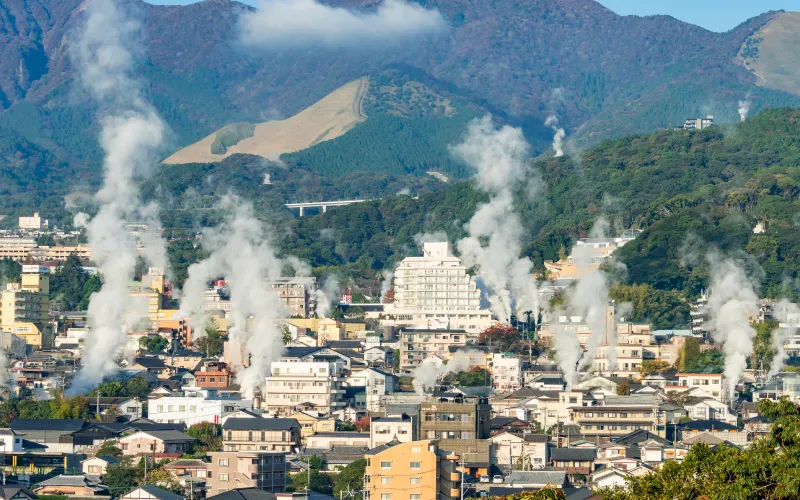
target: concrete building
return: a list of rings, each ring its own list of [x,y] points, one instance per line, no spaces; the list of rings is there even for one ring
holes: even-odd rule
[[[397,441],[403,443],[414,441],[417,438],[416,433],[415,417],[404,414],[403,415],[380,417],[372,417],[370,425],[370,438],[369,447],[374,448],[385,444],[392,441]]]
[[[492,325],[491,313],[487,310],[481,309],[481,294],[474,279],[466,273],[466,268],[458,257],[451,256],[448,242],[424,243],[422,257],[409,257],[400,262],[394,274],[394,303],[385,305],[385,314],[394,319],[395,325],[422,328],[445,328],[464,329],[471,333],[478,333]]]
[[[380,402],[385,395],[395,392],[395,377],[390,374],[374,368],[368,368],[349,375],[346,380],[349,387],[364,387],[366,392],[365,397],[365,406],[368,411],[375,412],[379,410]]]
[[[529,470],[545,466],[549,460],[548,434],[521,434],[505,431],[491,437],[491,463],[505,471],[516,470]]]
[[[714,121],[713,119],[713,115],[709,115],[705,117],[691,118],[686,119],[682,129],[687,130],[702,130],[709,127],[713,125]]]
[[[23,339],[29,344],[38,348],[49,345],[51,341],[48,334],[49,328],[49,306],[50,284],[49,270],[37,265],[23,265],[20,283],[8,283],[5,290],[0,293],[0,325],[4,332],[14,334]]]
[[[287,416],[288,419],[296,419],[301,428],[301,438],[304,444],[308,437],[316,433],[328,433],[335,432],[336,428],[336,420],[328,416],[321,416],[318,412],[304,411],[298,411]]]
[[[318,361],[304,361],[299,359],[281,358],[284,360],[271,363],[270,375],[266,379],[263,405],[267,413],[285,415],[295,412],[299,406],[312,405],[315,409],[329,413],[345,406],[343,382],[344,366],[338,362]]]
[[[522,373],[522,361],[519,356],[507,353],[491,353],[491,362],[492,386],[499,391],[514,391],[521,388],[523,380]]]
[[[301,445],[301,429],[297,420],[288,418],[232,418],[226,420],[222,427],[223,451],[272,451],[292,453]]]
[[[0,259],[7,258],[19,262],[35,261],[37,262],[60,261],[65,261],[69,256],[74,255],[84,261],[92,259],[90,249],[87,245],[71,246],[57,246],[53,247],[41,246],[43,247],[35,246],[31,247],[23,245],[24,246],[0,246]]]
[[[451,348],[465,346],[469,334],[464,330],[404,329],[399,332],[400,349],[400,360],[399,367],[401,372],[408,373],[421,364],[428,357],[434,355],[442,360],[451,358]]]
[[[231,373],[228,369],[227,364],[223,362],[216,361],[204,363],[200,369],[195,374],[196,383],[197,387],[208,389],[227,389],[231,381]]]
[[[219,423],[224,416],[239,409],[252,410],[252,400],[243,400],[238,392],[209,389],[202,389],[198,387],[186,387],[181,391],[172,393],[168,395],[151,395],[148,400],[148,415],[151,420],[161,423],[184,423],[189,426],[202,422]]]
[[[435,440],[423,440],[407,443],[389,443],[369,451],[366,456],[367,462],[365,482],[368,498],[384,500],[425,500],[456,499],[460,497],[461,475],[457,468],[459,456],[441,451]]]
[[[38,212],[35,212],[33,216],[22,216],[18,218],[18,225],[20,229],[38,231],[44,228],[49,226],[49,222],[47,219],[43,219]]]
[[[240,451],[238,452],[208,452],[211,461],[208,465],[208,470],[206,480],[206,496],[211,497],[230,490],[241,488],[255,488],[272,493],[283,492],[286,486],[287,480],[286,453],[276,452],[253,451],[249,452]]]
[[[622,236],[613,238],[582,238],[577,241],[569,256],[556,262],[552,261],[544,261],[546,272],[546,278],[552,280],[571,280],[578,279],[598,269],[611,259],[612,255],[615,251],[636,238],[642,232],[638,230],[630,230],[624,232]]]
[[[315,306],[314,298],[317,287],[316,278],[312,277],[283,277],[268,281],[269,286],[274,290],[291,316],[305,318],[309,316],[314,312]]]

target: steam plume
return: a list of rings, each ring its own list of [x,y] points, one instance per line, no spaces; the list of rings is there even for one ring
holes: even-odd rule
[[[472,350],[461,350],[456,352],[452,360],[445,364],[440,360],[433,356],[426,357],[412,372],[412,384],[416,393],[420,395],[424,394],[427,389],[434,387],[439,379],[451,374],[459,373],[469,370],[470,364],[470,354],[478,353],[478,351]]]
[[[779,328],[773,334],[772,340],[776,353],[774,357],[769,371],[767,376],[768,380],[778,374],[783,367],[788,355],[785,348],[785,343],[796,333],[800,316],[800,307],[796,304],[784,299],[778,302],[775,307],[775,316],[779,322]]]
[[[743,122],[746,120],[748,114],[751,107],[751,103],[749,97],[744,100],[740,100],[738,103],[738,112],[740,117],[740,121]]]
[[[81,82],[103,110],[100,142],[105,153],[103,186],[96,196],[100,210],[88,225],[88,236],[93,258],[103,278],[103,286],[90,300],[88,315],[89,330],[83,362],[84,366],[72,387],[74,393],[86,390],[117,369],[114,358],[119,348],[126,343],[126,330],[147,310],[135,311],[129,297],[128,285],[133,280],[137,254],[136,246],[125,229],[125,224],[147,216],[149,212],[141,206],[135,180],[137,176],[146,175],[162,142],[165,126],[153,109],[141,96],[139,83],[130,76],[140,47],[132,41],[139,27],[138,23],[129,19],[113,0],[93,0],[88,3],[86,23],[72,55],[80,74]]]
[[[382,274],[383,279],[381,285],[381,296],[380,300],[381,304],[385,300],[387,295],[392,287],[393,272],[390,270],[384,270]]]
[[[554,114],[550,114],[545,121],[545,125],[551,127],[554,132],[555,132],[553,140],[552,147],[555,153],[554,156],[559,157],[563,156],[563,141],[566,134],[564,129],[558,126],[558,118]]]
[[[526,179],[531,170],[527,157],[529,147],[520,129],[505,126],[499,129],[494,126],[490,115],[471,121],[464,142],[451,148],[451,152],[475,169],[477,184],[491,196],[490,202],[480,205],[466,227],[469,236],[459,241],[457,246],[465,265],[479,267],[484,283],[488,289],[490,309],[502,322],[509,322],[512,312],[522,313],[529,310],[537,316],[539,309],[537,284],[531,273],[533,265],[529,258],[519,257],[522,252],[521,236],[523,232],[522,223],[513,208],[513,198],[510,187]]]
[[[316,304],[315,308],[315,312],[318,318],[325,318],[329,317],[333,309],[334,304],[338,302],[340,287],[338,279],[336,276],[331,275],[324,280],[322,288],[316,290],[315,293]]]
[[[747,317],[758,310],[758,297],[751,282],[739,262],[729,259],[720,259],[718,255],[713,255],[708,258],[710,264],[711,292],[707,306],[709,312],[712,338],[723,345],[723,351],[725,356],[724,373],[728,383],[728,392],[732,399],[735,389],[745,370],[747,357],[753,352],[753,340],[756,334]]]
[[[241,41],[245,44],[272,49],[288,47],[305,47],[314,46],[331,47],[365,47],[410,40],[420,36],[439,32],[445,29],[447,25],[440,13],[403,0],[385,0],[374,11],[368,12],[328,6],[315,0],[263,0],[256,11],[248,11],[241,17]]]
[[[560,323],[559,319],[563,314],[562,310],[553,311],[554,319],[552,326],[554,334],[553,343],[555,350],[555,358],[564,376],[567,386],[567,390],[571,390],[572,386],[578,381],[578,365],[584,352],[582,347],[575,332],[568,330]]]
[[[235,366],[237,381],[245,392],[258,388],[268,373],[271,362],[278,358],[283,349],[282,334],[277,325],[277,320],[284,315],[284,309],[277,294],[270,287],[268,282],[279,277],[286,263],[276,256],[263,225],[253,214],[251,206],[234,198],[223,199],[223,207],[232,210],[232,215],[217,229],[208,231],[203,243],[210,254],[208,258],[190,266],[182,300],[180,315],[191,319],[192,324],[202,325],[202,302],[207,283],[215,277],[224,276],[229,287],[231,298],[231,326],[228,339],[233,345],[244,348],[250,357],[248,366]],[[201,329],[195,328],[195,336],[205,334]]]

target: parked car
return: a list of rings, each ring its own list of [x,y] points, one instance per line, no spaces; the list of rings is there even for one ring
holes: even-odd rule
[[[492,479],[492,483],[498,484],[504,482],[504,477],[501,475],[494,475]]]
[[[482,475],[479,480],[480,480],[481,483],[489,483],[490,481],[490,477],[487,475]]]

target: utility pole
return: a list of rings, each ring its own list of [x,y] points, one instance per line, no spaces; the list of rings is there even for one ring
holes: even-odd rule
[[[97,388],[96,403],[96,416],[98,421],[100,421],[101,417],[100,416],[100,389],[99,384]]]

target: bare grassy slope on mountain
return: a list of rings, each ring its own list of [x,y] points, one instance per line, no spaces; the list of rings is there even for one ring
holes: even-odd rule
[[[798,47],[800,47],[800,12],[790,12],[776,14],[768,23],[746,40],[739,53],[739,59],[745,67],[753,72],[758,78],[757,84],[763,87],[792,93],[800,96],[800,66],[797,62]]]
[[[367,89],[368,81],[365,77],[346,84],[316,103],[288,119],[272,121],[256,124],[252,137],[240,140],[237,144],[227,147],[227,151],[222,154],[212,154],[212,144],[220,131],[215,132],[197,142],[178,151],[165,160],[166,164],[206,163],[219,161],[233,154],[250,154],[268,158],[276,158],[282,154],[303,150],[316,144],[339,137],[365,118],[361,109],[361,102]]]

